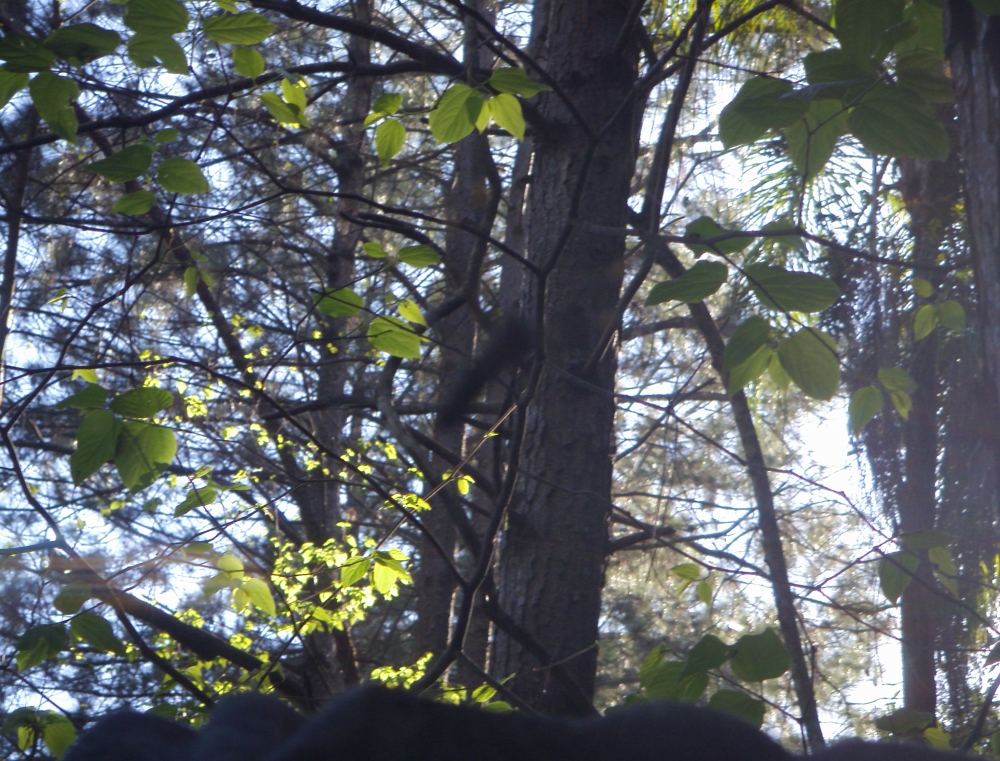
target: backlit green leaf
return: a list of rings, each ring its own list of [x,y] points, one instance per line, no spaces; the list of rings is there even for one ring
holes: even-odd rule
[[[52,73],[47,70],[36,75],[29,84],[29,91],[38,114],[53,133],[68,141],[75,141],[78,124],[77,116],[71,104],[79,96],[79,88],[73,80]]]
[[[837,36],[843,49],[861,59],[872,58],[882,47],[882,41],[888,30],[904,20],[903,16],[906,0],[879,0],[875,3],[868,0],[836,0],[834,7],[834,16]]]
[[[152,68],[161,66],[171,73],[182,75],[187,74],[189,70],[186,57],[183,48],[170,36],[144,32],[135,34],[127,43],[128,55],[138,68]]]
[[[917,569],[919,565],[919,557],[909,552],[898,552],[884,556],[879,562],[879,574],[881,590],[887,599],[895,605],[903,592],[912,579],[912,575]]]
[[[679,301],[687,303],[696,303],[715,293],[727,279],[728,269],[724,263],[704,261],[698,261],[679,278],[657,284],[651,289],[646,301],[647,306],[670,301]]]
[[[25,73],[21,73],[0,69],[0,107],[6,105],[16,93],[20,91],[28,85],[29,81],[29,76]]]
[[[364,305],[363,298],[349,288],[341,288],[322,295],[317,302],[317,309],[327,315],[333,317],[353,316],[361,312]]]
[[[252,577],[248,577],[244,579],[241,588],[246,594],[250,602],[261,611],[272,617],[276,616],[276,608],[274,599],[268,586],[265,582],[260,579]]]
[[[701,638],[697,644],[689,652],[680,677],[688,676],[693,673],[706,671],[717,668],[727,661],[733,654],[733,649],[713,634],[707,634]]]
[[[769,347],[763,344],[746,360],[733,368],[730,372],[728,390],[729,396],[734,396],[748,384],[756,380],[766,371],[773,359],[773,350]]]
[[[488,81],[489,85],[498,92],[511,94],[529,98],[543,91],[548,91],[553,89],[547,85],[533,81],[524,69],[516,67],[503,67],[495,70]]]
[[[112,207],[112,211],[131,216],[144,214],[148,212],[156,201],[156,195],[149,191],[142,190],[121,196]]]
[[[426,326],[426,321],[417,303],[410,299],[404,299],[396,306],[401,317],[410,322]],[[468,483],[463,479],[459,479],[459,490],[463,489],[462,484],[465,484],[466,493],[468,490]]]
[[[840,296],[839,288],[830,278],[810,273],[789,271],[781,267],[758,264],[745,266],[744,271],[757,298],[766,307],[784,311],[813,313],[823,311],[835,303]]]
[[[398,254],[399,259],[404,263],[416,268],[421,268],[431,266],[441,260],[441,256],[432,246],[426,245],[419,245],[401,248]]]
[[[121,424],[110,411],[97,409],[87,412],[76,434],[77,448],[70,457],[71,476],[74,484],[78,485],[95,472],[104,464],[114,458]]]
[[[708,703],[710,708],[730,713],[759,728],[762,726],[766,711],[766,704],[741,691],[719,689],[711,696]]]
[[[58,56],[75,66],[81,66],[114,52],[121,43],[121,38],[116,32],[104,29],[91,23],[82,23],[59,28],[46,39],[44,44]]]
[[[420,357],[420,336],[405,322],[396,318],[385,316],[376,318],[369,327],[366,335],[373,347],[390,355],[408,359],[415,359]]]
[[[281,124],[291,126],[300,126],[302,118],[302,114],[294,107],[285,102],[277,93],[269,92],[265,92],[261,94],[261,101],[273,118]]]
[[[882,392],[874,386],[870,386],[858,390],[852,394],[849,406],[849,423],[851,431],[856,437],[862,430],[881,410],[883,403]]]
[[[122,482],[133,493],[140,491],[153,483],[171,462],[176,452],[177,444],[173,431],[164,427],[136,421],[124,421],[115,456],[115,463]]]
[[[243,76],[254,79],[262,74],[265,70],[265,63],[263,58],[259,52],[251,48],[243,47],[235,47],[232,52],[236,72]]]
[[[757,635],[745,635],[738,640],[733,647],[735,653],[730,662],[733,671],[739,679],[750,682],[759,682],[780,676],[787,671],[791,663],[791,658],[778,634],[773,629],[769,628]]]
[[[139,387],[127,391],[115,397],[109,404],[110,409],[117,414],[128,417],[149,418],[155,416],[158,412],[167,408],[173,401],[173,394],[167,390],[151,387]]]
[[[838,140],[846,132],[848,113],[839,100],[814,100],[805,115],[784,130],[789,156],[799,175],[811,179],[821,171],[832,155]]]
[[[212,486],[207,486],[195,489],[189,489],[185,498],[174,510],[174,517],[180,517],[197,508],[206,506],[213,503],[217,497],[217,490]]]
[[[890,400],[897,412],[904,420],[908,419],[909,414],[912,409],[912,400],[909,394],[903,391],[890,391]]]
[[[912,282],[914,291],[920,296],[924,298],[931,298],[934,293],[934,286],[927,280],[920,278],[914,278]]]
[[[124,183],[137,178],[146,172],[151,165],[153,156],[153,147],[146,145],[132,145],[109,157],[84,166],[86,170],[100,175],[111,182]]]
[[[520,103],[512,94],[502,93],[488,100],[490,113],[494,122],[519,140],[523,140],[525,132],[525,123]]]
[[[253,45],[261,42],[268,38],[274,31],[274,25],[262,15],[252,12],[243,12],[232,15],[227,13],[206,18],[203,22],[203,29],[206,35],[215,42],[222,44]]]
[[[21,73],[45,71],[55,63],[56,55],[44,45],[42,41],[30,36],[18,34],[9,34],[0,39],[0,60],[6,61],[5,70],[12,73]]]
[[[44,745],[59,760],[74,742],[76,733],[73,723],[62,714],[54,712],[45,712],[41,717],[41,732]]]
[[[108,395],[108,391],[96,384],[88,383],[86,387],[56,404],[54,408],[57,410],[62,410],[70,407],[84,411],[100,407],[102,406]]]
[[[905,548],[910,550],[923,549],[930,549],[940,547],[947,547],[953,544],[957,541],[957,537],[953,534],[944,531],[936,530],[924,530],[922,531],[903,534],[899,537],[900,544]]]
[[[694,242],[685,242],[686,246],[694,253],[699,256],[706,253],[717,253],[723,255],[729,255],[740,252],[746,248],[753,242],[753,238],[742,236],[736,236],[704,246]],[[708,216],[702,216],[687,225],[685,231],[685,238],[713,238],[724,235],[729,232]]]
[[[118,655],[125,655],[126,651],[124,644],[116,637],[109,622],[100,616],[90,613],[81,613],[72,620],[70,629],[72,634],[99,650],[114,653]]]
[[[887,391],[902,391],[908,393],[912,393],[917,387],[915,382],[907,371],[900,367],[895,367],[891,368],[881,368],[878,372],[878,380]]]
[[[912,91],[901,87],[878,84],[867,93],[862,101],[851,113],[848,120],[848,128],[867,150],[877,154],[899,158],[909,158],[933,160],[945,160],[950,150],[950,142],[945,128],[937,119],[929,103]]]
[[[136,32],[152,36],[165,37],[185,31],[189,21],[189,15],[183,4],[174,0],[129,0],[124,21],[125,25]]]
[[[817,399],[830,400],[836,392],[840,381],[840,368],[834,338],[816,329],[804,328],[779,341],[777,352],[782,366],[794,383],[807,395]]]
[[[946,300],[939,305],[938,310],[938,314],[941,324],[948,330],[960,334],[964,332],[966,324],[965,313],[963,306],[959,302],[952,300]]]
[[[342,566],[340,570],[340,581],[342,587],[347,587],[352,585],[366,576],[372,561],[368,558],[356,558],[349,561]]]
[[[185,194],[202,194],[210,191],[210,185],[198,165],[190,160],[182,158],[173,158],[162,161],[158,167],[157,178],[158,183],[167,191]]]
[[[68,640],[67,628],[60,624],[51,624],[32,627],[19,637],[16,643],[18,672],[22,673],[33,666],[53,657],[66,648]]]
[[[925,304],[918,309],[914,319],[914,339],[918,341],[923,339],[931,333],[937,325],[939,320],[938,306],[931,304]]]
[[[437,106],[429,115],[429,126],[433,135],[437,141],[443,144],[457,142],[472,132],[477,121],[483,100],[479,93],[465,85],[458,83],[448,88],[442,96]]]
[[[84,603],[92,597],[93,589],[91,584],[79,581],[68,584],[62,588],[53,601],[53,606],[60,612],[67,615],[73,615],[79,612]]]
[[[379,124],[375,131],[375,142],[376,152],[382,166],[386,166],[391,159],[402,149],[406,138],[406,129],[398,120],[389,118]]]
[[[762,346],[766,343],[770,335],[771,327],[767,320],[759,316],[752,316],[738,326],[727,343],[723,354],[722,367],[723,372],[729,372],[747,360]]]
[[[802,117],[808,107],[806,102],[780,97],[794,89],[790,82],[765,77],[753,77],[742,85],[736,96],[721,112],[719,120],[719,137],[727,148],[754,142],[769,129],[787,126]]]

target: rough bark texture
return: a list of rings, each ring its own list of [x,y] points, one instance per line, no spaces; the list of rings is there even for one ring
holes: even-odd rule
[[[588,168],[585,160],[590,136],[555,92],[540,97],[540,113],[550,124],[538,137],[528,203],[528,257],[544,268],[555,262],[547,276],[530,282],[526,314],[543,339],[544,364],[529,414],[523,461],[530,464],[530,472],[523,472],[509,514],[499,565],[500,605],[539,640],[554,660],[563,663],[586,697],[593,696],[612,473],[615,359],[610,352],[586,379],[577,378],[612,316],[622,282],[624,241],[622,234],[596,230],[585,223],[621,228],[625,225],[636,132],[627,112],[603,135]],[[630,4],[616,0],[539,0],[534,6],[532,52],[564,90],[592,131],[599,131],[613,115],[636,78],[636,54],[631,45],[615,50]],[[565,688],[548,677],[550,672],[502,632],[497,638],[493,672],[499,676],[517,675],[510,685],[533,706],[548,713],[574,713]],[[565,224],[573,225],[564,247],[559,242]],[[572,208],[579,189],[578,208]]]

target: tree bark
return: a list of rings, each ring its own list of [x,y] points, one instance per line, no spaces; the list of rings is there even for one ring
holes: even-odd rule
[[[540,96],[539,111],[548,127],[536,137],[534,166],[528,201],[528,252],[543,274],[530,282],[525,315],[541,338],[542,365],[527,423],[522,471],[502,542],[498,573],[500,606],[538,639],[555,660],[562,663],[587,698],[593,696],[612,478],[615,358],[610,351],[586,378],[577,378],[612,317],[623,278],[624,236],[619,232],[596,231],[586,223],[621,229],[625,226],[630,179],[634,169],[637,127],[628,108],[600,137],[588,162],[590,139],[612,118],[637,78],[635,45],[616,46],[631,4],[618,0],[539,0],[534,7],[531,52],[563,91]],[[507,634],[498,633],[493,671],[499,677],[515,676],[510,686],[533,707],[547,713],[568,714],[580,710],[560,683]],[[574,103],[575,115],[560,97],[564,94]]]

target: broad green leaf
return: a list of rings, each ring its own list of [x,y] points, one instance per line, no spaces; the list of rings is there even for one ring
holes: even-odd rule
[[[139,387],[127,391],[117,396],[110,402],[109,407],[113,412],[126,417],[150,418],[160,411],[166,409],[173,401],[173,394],[167,390],[151,387]]]
[[[837,36],[844,50],[861,59],[872,58],[882,47],[882,41],[888,30],[904,20],[903,16],[906,0],[879,0],[875,2],[868,0],[836,0],[834,7],[834,14]]]
[[[881,368],[878,372],[878,380],[887,391],[902,391],[908,393],[912,393],[917,387],[915,382],[907,371],[899,366],[892,368]]]
[[[914,278],[912,284],[914,291],[920,296],[924,298],[931,298],[934,293],[934,286],[927,280],[920,278]]]
[[[344,564],[340,569],[340,582],[342,587],[347,587],[352,585],[366,576],[371,565],[371,559],[358,557],[351,560]]]
[[[908,419],[909,414],[912,409],[912,400],[909,394],[903,391],[890,391],[890,400],[897,412],[904,420]]]
[[[900,544],[906,549],[910,550],[925,549],[930,549],[940,547],[947,547],[953,544],[957,541],[957,536],[944,531],[930,529],[901,535],[899,539]]]
[[[379,124],[375,131],[375,142],[376,152],[382,166],[386,166],[391,159],[402,149],[406,138],[406,129],[398,120],[389,118]]]
[[[639,676],[640,687],[645,688],[647,687],[653,674],[666,657],[668,651],[664,645],[660,644],[653,648],[644,659],[640,667]]]
[[[741,691],[719,689],[711,696],[708,703],[710,708],[730,713],[759,728],[762,726],[766,711],[766,704]]]
[[[938,546],[928,549],[928,555],[930,562],[936,566],[935,575],[943,586],[950,592],[953,597],[958,598],[957,577],[957,569],[948,547],[944,546]]]
[[[441,256],[431,245],[419,245],[406,247],[399,250],[398,255],[399,260],[404,263],[416,268],[421,268],[431,266],[441,260]]]
[[[166,128],[156,132],[154,135],[154,142],[158,145],[175,141],[179,136],[179,131],[175,128]]]
[[[377,557],[372,570],[372,584],[379,593],[383,595],[389,595],[395,588],[399,575],[396,568],[384,562],[382,558]]]
[[[738,326],[725,346],[722,362],[722,372],[729,372],[747,360],[765,344],[770,336],[771,326],[765,319],[759,316],[752,316]]]
[[[205,486],[205,487],[189,489],[185,498],[174,510],[173,517],[180,517],[195,509],[211,504],[217,499],[217,490],[212,486]]]
[[[429,115],[429,127],[436,140],[443,144],[457,142],[472,132],[477,121],[483,100],[479,93],[465,85],[458,83],[448,88],[442,96],[437,106]]]
[[[519,140],[524,140],[525,124],[520,102],[512,94],[501,93],[488,101],[490,114],[495,123]]]
[[[260,14],[252,12],[242,12],[234,15],[223,14],[206,18],[203,22],[203,29],[207,37],[217,43],[223,44],[252,45],[262,42],[274,32],[274,24]]]
[[[29,91],[36,109],[51,131],[67,141],[75,141],[78,124],[77,116],[71,104],[79,96],[79,88],[73,80],[59,76],[48,71],[43,71],[36,75],[29,84]]]
[[[711,634],[707,634],[701,638],[688,654],[681,674],[682,678],[697,672],[702,672],[717,668],[727,661],[733,654],[733,649],[716,636]]]
[[[700,601],[709,606],[711,603],[713,591],[712,583],[709,581],[702,581],[697,584],[696,589],[696,595]]]
[[[16,93],[25,88],[29,82],[29,76],[25,73],[21,73],[0,69],[0,107],[6,105]]]
[[[923,712],[908,708],[901,708],[889,715],[876,718],[874,722],[877,729],[902,737],[911,736],[916,732],[920,732],[934,725],[935,721],[934,715],[929,712]]]
[[[833,305],[840,297],[840,290],[832,279],[815,274],[789,271],[781,267],[759,264],[753,264],[745,267],[744,271],[757,298],[765,307],[784,311],[813,313],[822,311]]]
[[[76,434],[77,448],[70,457],[71,476],[74,484],[78,485],[95,472],[104,464],[114,458],[121,425],[120,421],[109,411],[100,409],[87,412]]]
[[[761,232],[771,233],[762,239],[765,244],[773,244],[786,249],[793,249],[802,252],[807,250],[803,241],[799,235],[789,234],[776,235],[775,233],[797,227],[795,223],[791,218],[783,217],[774,220],[766,224],[761,228]]]
[[[238,47],[233,49],[232,53],[234,62],[234,67],[237,73],[248,78],[255,79],[265,71],[265,63],[263,58],[259,52],[251,48],[242,47]]]
[[[665,661],[660,663],[650,676],[648,683],[645,689],[647,696],[651,699],[662,699],[683,700],[691,702],[696,701],[704,692],[708,684],[708,675],[702,672],[698,672],[682,678],[681,673],[685,665],[678,661]]]
[[[702,568],[698,564],[692,563],[683,563],[674,566],[670,569],[673,574],[689,582],[698,580],[702,574]]]
[[[375,349],[405,359],[417,359],[420,355],[420,336],[405,322],[396,318],[385,316],[375,318],[369,327],[367,333],[368,340]]]
[[[775,352],[768,367],[768,374],[771,381],[781,393],[787,392],[791,384],[791,379],[782,366],[778,356]]]
[[[58,759],[62,757],[75,740],[75,727],[69,719],[61,714],[54,712],[45,712],[41,718],[41,732],[43,742],[48,750]]]
[[[77,581],[64,586],[53,600],[53,606],[60,612],[66,615],[73,615],[79,612],[84,603],[92,597],[93,590],[91,584]]]
[[[103,617],[90,613],[81,613],[72,619],[70,630],[72,634],[99,650],[123,656],[126,652],[124,644],[116,637],[110,624]]]
[[[870,83],[878,75],[872,63],[840,48],[833,48],[808,54],[803,61],[808,82],[812,85],[835,83],[848,87],[865,82]]]
[[[136,33],[127,43],[128,55],[138,68],[152,68],[161,66],[171,73],[182,75],[189,73],[187,60],[183,49],[172,37],[153,33],[144,33]]]
[[[112,211],[126,215],[132,216],[144,214],[148,212],[156,201],[156,195],[149,191],[143,190],[121,196],[112,207]]]
[[[261,101],[273,117],[282,125],[308,127],[309,123],[304,115],[304,111],[297,104],[289,102],[287,98],[280,97],[277,93],[265,92],[261,94]],[[287,80],[283,81],[283,90],[285,89],[284,84]]]
[[[919,558],[909,552],[899,552],[885,555],[880,561],[878,569],[881,589],[886,598],[894,605],[912,579],[912,575],[917,569],[919,565]]]
[[[86,387],[80,391],[64,399],[55,405],[55,410],[62,410],[70,407],[84,411],[96,408],[101,407],[107,398],[108,391],[96,384],[89,383]]]
[[[816,329],[803,328],[780,341],[777,350],[782,366],[794,383],[808,396],[822,400],[830,400],[836,392],[840,382],[840,369],[834,338]]]
[[[261,611],[272,617],[276,616],[276,608],[274,599],[268,586],[265,582],[260,579],[252,577],[248,577],[244,579],[241,588],[246,594],[250,602]]]
[[[185,31],[189,21],[189,15],[183,4],[174,0],[129,0],[124,22],[127,27],[138,33],[162,38]]]
[[[905,88],[879,84],[868,91],[861,103],[852,111],[848,119],[848,128],[867,150],[877,154],[900,158],[909,158],[933,160],[944,160],[950,152],[950,142],[944,126],[937,120],[930,104],[918,95]]]
[[[71,380],[81,379],[87,382],[97,384],[98,382],[98,377],[95,369],[91,368],[77,368],[72,371]]]
[[[945,751],[951,751],[951,735],[945,732],[940,728],[936,726],[926,728],[922,734],[922,736],[932,748]]]
[[[863,428],[881,411],[883,404],[882,392],[874,386],[870,386],[858,390],[852,394],[849,405],[849,423],[851,431],[855,436],[859,435]]]
[[[402,104],[403,99],[403,95],[399,93],[395,93],[385,92],[378,97],[373,106],[373,112],[387,116],[391,116],[397,113]]]
[[[724,263],[704,261],[698,261],[679,278],[669,281],[656,284],[651,290],[646,300],[646,305],[659,304],[668,301],[679,301],[687,303],[696,303],[715,293],[727,279],[728,269]]]
[[[723,255],[729,255],[740,252],[749,246],[754,240],[749,237],[732,237],[707,246],[687,241],[685,245],[698,256],[707,253],[717,253]],[[685,229],[685,238],[714,238],[725,234],[731,231],[725,229],[708,216],[702,216],[688,224]]]
[[[742,680],[750,682],[759,682],[780,676],[787,671],[791,663],[791,658],[778,634],[773,629],[769,628],[757,635],[745,635],[738,640],[733,647],[735,653],[730,662],[734,674]]]
[[[532,81],[524,69],[516,67],[505,67],[494,70],[488,82],[489,86],[501,93],[507,93],[529,98],[543,91],[548,91],[553,89],[547,85]]]
[[[362,245],[362,249],[366,255],[372,258],[385,258],[387,255],[385,251],[379,243],[375,242],[367,242]]]
[[[177,444],[173,431],[164,427],[136,421],[124,421],[115,456],[115,463],[120,477],[124,485],[133,493],[140,491],[153,483],[171,462],[176,452]]]
[[[317,309],[328,316],[335,317],[353,316],[361,312],[364,306],[363,298],[349,288],[343,288],[323,294],[317,301]]]
[[[808,107],[806,102],[781,97],[793,89],[791,83],[771,78],[753,77],[742,85],[736,96],[721,112],[719,120],[719,136],[726,148],[754,142],[769,129],[787,126],[802,116]]]
[[[487,129],[492,119],[492,99],[484,101],[475,124],[475,129],[481,133]]]
[[[238,579],[243,579],[244,565],[241,560],[233,555],[226,553],[219,557],[216,563],[218,568],[222,571],[228,574],[231,578]]]
[[[30,36],[18,34],[9,34],[0,39],[0,59],[6,62],[4,69],[11,73],[23,73],[44,71],[48,69],[55,63],[56,57],[54,53],[44,45],[42,41]]]
[[[964,309],[959,302],[952,300],[946,300],[939,305],[938,310],[938,314],[941,324],[948,330],[960,334],[965,331],[966,322]]]
[[[846,132],[848,113],[839,100],[822,99],[813,101],[803,118],[798,120],[785,129],[784,133],[790,159],[798,172],[808,180],[819,174],[832,155],[838,140]]]
[[[166,191],[184,194],[201,194],[209,192],[211,188],[208,181],[196,163],[190,160],[182,158],[171,158],[161,162],[158,168],[157,181]]]
[[[151,165],[153,156],[153,148],[148,145],[132,145],[109,157],[84,166],[86,170],[100,175],[111,182],[124,183],[137,178],[146,172]]]
[[[922,68],[904,68],[898,69],[896,77],[897,83],[902,87],[913,92],[927,101],[933,103],[949,103],[955,100],[954,86],[952,80],[945,76],[939,66],[938,70],[929,70]]]
[[[107,30],[90,23],[81,23],[60,28],[49,35],[44,44],[59,57],[75,66],[81,66],[114,52],[121,43],[121,38],[116,32]]]
[[[232,600],[234,608],[238,611],[243,611],[249,604],[249,595],[240,587],[238,587],[233,590]]]
[[[943,61],[945,50],[943,19],[943,9],[939,0],[915,0],[907,8],[904,14],[904,18],[916,20],[918,27],[917,33],[906,40],[899,42],[895,45],[895,51],[897,55],[897,72],[898,70],[898,60],[916,53],[926,53],[934,57],[939,64]],[[1000,0],[990,0],[997,3],[997,7],[1000,8]]]
[[[728,393],[730,397],[734,396],[748,384],[758,379],[767,369],[773,360],[773,352],[771,348],[762,344],[749,358],[732,369],[729,374]]]
[[[920,341],[931,333],[937,325],[939,320],[938,306],[931,304],[925,304],[918,309],[914,319],[914,340]]]
[[[425,326],[427,325],[426,321],[418,305],[412,299],[404,299],[396,306],[401,317],[410,322]],[[465,484],[466,494],[468,491],[468,483],[463,477],[458,480],[460,492],[462,488],[462,484]]]
[[[185,285],[186,296],[191,297],[196,293],[198,284],[200,280],[199,270],[195,267],[189,267],[185,269],[183,277]]]
[[[18,672],[22,673],[28,669],[48,659],[53,657],[66,648],[68,639],[66,627],[60,624],[51,624],[33,627],[20,636],[16,643]]]

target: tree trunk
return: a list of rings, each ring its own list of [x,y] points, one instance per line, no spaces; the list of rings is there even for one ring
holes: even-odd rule
[[[592,135],[606,126],[637,78],[634,45],[616,46],[631,4],[617,0],[539,0],[534,5],[532,53],[560,85],[562,92],[541,95],[539,111],[548,124],[543,134],[536,135],[534,165],[528,200],[528,252],[543,275],[529,275],[526,317],[540,335],[544,363],[528,415],[520,480],[511,504],[499,561],[499,603],[516,621],[532,633],[554,661],[562,663],[587,700],[593,697],[597,655],[598,628],[610,507],[613,442],[615,357],[610,351],[586,378],[578,377],[612,318],[622,281],[625,225],[630,179],[634,169],[637,126],[632,123],[630,106],[601,136],[588,163],[587,154]],[[580,710],[563,685],[550,679],[548,670],[505,634],[498,632],[493,670],[498,677],[516,676],[510,686],[533,706],[547,713],[574,713]],[[566,106],[562,94],[574,103],[576,115]]]

